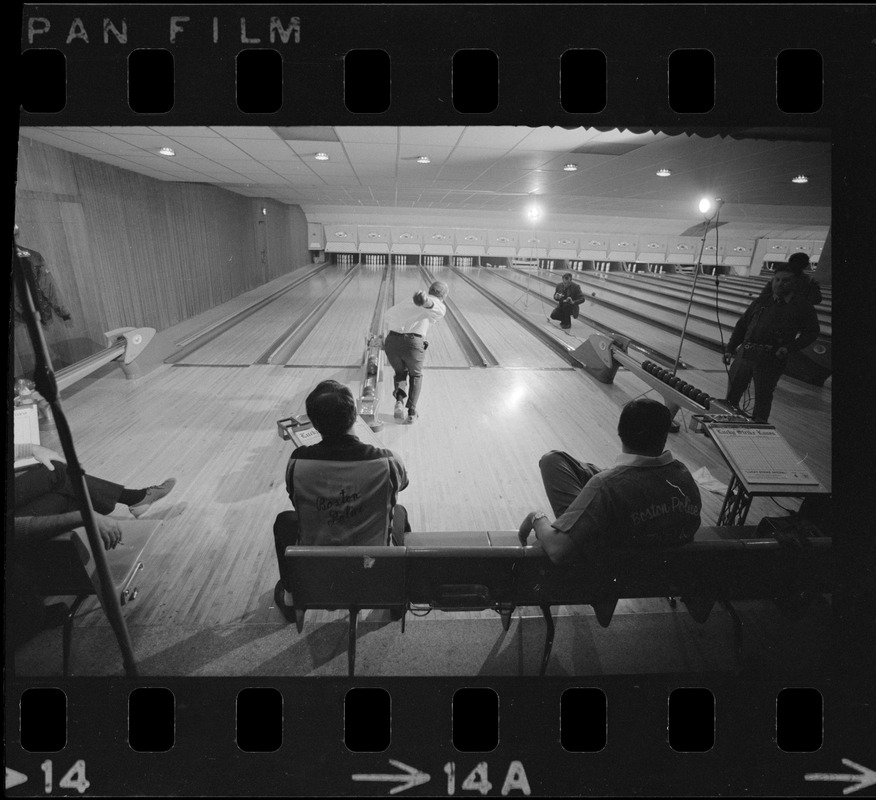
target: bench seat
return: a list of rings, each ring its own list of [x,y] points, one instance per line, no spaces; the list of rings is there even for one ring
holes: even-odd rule
[[[625,549],[612,550],[587,567],[555,566],[540,549],[520,546],[516,531],[462,531],[407,534],[404,547],[291,547],[286,550],[293,582],[292,593],[298,631],[302,631],[306,609],[349,609],[350,615],[349,675],[354,675],[356,618],[360,609],[387,608],[400,611],[403,633],[406,609],[420,606],[448,611],[496,610],[507,632],[514,609],[525,605],[541,608],[547,628],[540,674],[546,671],[555,632],[550,606],[592,605],[600,625],[608,628],[619,599],[680,597],[693,618],[703,624],[717,602],[733,619],[737,655],[741,655],[743,626],[731,603],[735,601],[772,600],[786,613],[799,613],[806,609],[806,598],[831,593],[835,580],[830,538],[815,538],[782,543],[771,538],[754,538],[755,527],[702,528],[693,542],[677,548]]]

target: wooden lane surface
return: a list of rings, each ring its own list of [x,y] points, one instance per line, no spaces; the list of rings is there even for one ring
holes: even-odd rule
[[[282,477],[292,443],[279,440],[274,421],[302,409],[305,394],[317,382],[329,376],[350,383],[356,378],[351,370],[300,370],[268,366],[223,371],[167,368],[134,409],[126,382],[75,396],[82,408],[70,409],[84,461],[95,474],[113,475],[133,488],[174,474],[180,481],[174,493],[148,516],[165,518],[162,535],[150,545],[140,598],[127,612],[130,624],[213,626],[271,621],[271,591],[277,576],[270,529],[276,512],[289,508]],[[423,418],[414,426],[396,425],[388,414],[379,438],[405,460],[411,483],[400,498],[409,510],[414,528],[422,530],[513,529],[530,509],[548,507],[536,466],[539,456],[550,449],[565,449],[583,459],[610,467],[619,449],[614,432],[620,407],[641,389],[629,374],[607,387],[573,371],[437,370],[428,373],[421,409]],[[705,465],[714,477],[726,483],[730,475],[711,442],[701,435],[684,432],[671,438],[670,449],[693,470]],[[723,496],[703,490],[704,524],[714,524]],[[161,399],[169,394],[189,399],[190,407],[179,405],[172,414],[161,414]],[[774,516],[784,513],[768,500],[758,500],[750,518],[755,521],[758,506]],[[86,614],[81,624],[105,624],[101,614]],[[100,415],[105,425],[82,423],[82,415]],[[119,430],[112,444],[107,444],[107,427]]]
[[[200,626],[209,639],[216,626],[279,621],[271,605],[277,573],[271,530],[275,514],[290,507],[284,485],[284,470],[292,445],[277,436],[275,420],[303,410],[305,394],[319,381],[331,377],[356,388],[359,369],[264,366],[219,369],[163,366],[140,382],[126,381],[117,372],[86,384],[65,402],[81,460],[89,473],[114,479],[132,488],[154,484],[172,475],[179,480],[175,492],[146,516],[165,519],[161,534],[149,545],[139,599],[125,612],[130,625]],[[619,411],[625,402],[648,391],[647,385],[630,373],[621,369],[612,385],[601,384],[578,370],[433,369],[427,364],[417,424],[400,426],[392,419],[391,379],[381,382],[381,419],[386,425],[377,437],[404,459],[412,483],[400,496],[417,530],[515,529],[527,511],[548,506],[536,464],[547,450],[563,449],[584,460],[611,467],[620,447],[615,433]],[[828,487],[830,465],[829,390],[781,380],[772,421]],[[690,415],[682,414],[683,431],[670,437],[669,447],[693,472],[703,466],[726,485],[730,473],[710,439],[686,430]],[[724,496],[703,490],[703,525],[713,525]],[[785,513],[769,499],[756,499],[748,522]],[[707,379],[723,384],[723,373],[703,373],[691,381],[710,392]],[[87,612],[79,624],[106,625],[103,614]],[[778,500],[787,509],[800,504],[789,498]]]
[[[283,472],[293,445],[277,436],[276,420],[303,411],[305,396],[317,382],[330,377],[352,385],[358,371],[346,369],[288,369],[277,365],[227,369],[163,367],[138,386],[123,380],[101,379],[66,402],[80,457],[89,473],[110,478],[132,488],[143,487],[173,475],[179,481],[173,493],[154,507],[147,517],[165,519],[161,532],[149,545],[139,598],[126,613],[130,624],[166,625],[179,624],[209,625],[266,620],[277,573],[271,530],[277,512],[291,508],[285,489]],[[102,624],[99,614],[86,614],[81,624]],[[118,506],[114,515],[126,518],[127,510]]]
[[[470,368],[469,361],[445,319],[438,323],[430,326],[427,339],[429,343],[424,366],[428,372],[430,367],[457,368]],[[395,283],[395,303],[411,300],[416,291],[428,289],[429,284],[417,266],[405,266],[403,267],[394,267]],[[445,280],[450,271],[436,267],[431,270],[437,280]],[[392,383],[392,370],[387,363],[386,374],[391,389]]]
[[[684,282],[668,282],[659,276],[642,273],[609,272],[607,276],[607,281],[644,291],[651,291],[653,295],[670,297],[683,300],[686,306],[689,299],[692,279]],[[718,302],[722,315],[726,312],[732,320],[741,316],[760,292],[748,291],[743,295],[733,290],[728,290],[726,282],[718,282]],[[700,276],[694,294],[692,309],[714,315],[715,301],[715,282],[711,276]],[[831,336],[831,308],[819,304],[814,306],[822,331],[822,335]]]
[[[344,366],[362,363],[366,339],[370,329],[381,284],[386,268],[361,265],[353,278],[345,287],[301,345],[292,355],[287,364],[300,366]]]
[[[572,322],[572,327],[568,332],[573,340],[580,339],[572,343],[575,348],[593,332],[599,332],[589,321],[600,324],[656,350],[673,362],[678,352],[680,333],[662,329],[620,312],[592,302],[586,302],[581,308],[581,316]],[[718,367],[720,363],[720,357],[718,353],[686,338],[683,346],[681,360],[686,363],[699,368]],[[487,286],[501,296],[514,296],[514,289],[501,287],[506,282],[486,268],[481,275],[491,280]],[[501,274],[514,279],[522,287],[527,286],[527,276],[514,270],[502,270]],[[537,321],[541,318],[542,305],[536,301],[534,308],[530,300],[530,312]],[[534,289],[547,298],[551,296],[549,287]],[[555,306],[551,302],[547,313]]]
[[[336,267],[329,267],[324,271],[284,294],[241,321],[225,332],[190,354],[179,363],[190,365],[252,365],[273,342],[298,321],[307,312],[309,308],[331,290],[343,276],[343,269]]]
[[[187,343],[217,323],[224,321],[295,282],[305,273],[318,265],[310,264],[295,269],[288,273],[228,301],[177,324],[172,327],[174,343],[181,346]]]
[[[444,278],[450,287],[452,300],[499,362],[499,366],[507,368],[533,368],[568,369],[569,364],[523,328],[520,324],[468,283],[458,274],[451,270],[443,270]],[[476,275],[482,268],[471,268]]]

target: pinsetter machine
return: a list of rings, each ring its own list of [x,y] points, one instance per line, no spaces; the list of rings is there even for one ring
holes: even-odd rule
[[[584,369],[602,383],[612,383],[619,367],[623,366],[658,392],[672,415],[673,423],[679,408],[689,410],[700,421],[731,422],[751,422],[739,409],[713,397],[682,379],[671,371],[649,360],[639,361],[628,353],[629,339],[621,336],[609,337],[602,334],[593,334],[571,353]]]

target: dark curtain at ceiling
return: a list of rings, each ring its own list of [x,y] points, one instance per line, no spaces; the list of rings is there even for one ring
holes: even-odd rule
[[[602,132],[617,130],[628,131],[635,133],[664,133],[670,135],[695,135],[706,138],[717,136],[728,137],[735,139],[757,139],[775,141],[821,142],[830,142],[830,131],[824,128],[764,127],[738,128],[713,128],[705,127],[701,128],[649,127],[615,127],[611,126],[603,127],[596,126],[595,130]],[[579,126],[562,126],[569,130]]]

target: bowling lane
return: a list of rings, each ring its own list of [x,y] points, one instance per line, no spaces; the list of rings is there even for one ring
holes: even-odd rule
[[[569,364],[528,332],[516,321],[464,280],[460,274],[449,269],[433,273],[450,285],[450,296],[458,308],[499,362],[500,367],[513,368],[569,368]]]
[[[329,267],[276,299],[254,313],[242,319],[231,328],[177,362],[181,365],[216,365],[229,366],[236,365],[247,366],[255,363],[268,347],[293,326],[320,299],[333,289],[347,271],[338,267]]]
[[[588,301],[581,308],[581,314],[578,320],[573,320],[570,332],[575,337],[586,331],[599,330],[587,324],[591,321],[628,337],[674,360],[678,351],[680,337],[678,332],[668,331],[591,301],[590,295],[586,293]],[[543,316],[542,311],[546,309],[548,315],[553,308],[552,293],[550,286],[523,273],[509,269],[501,270],[501,276],[485,268],[482,273],[489,281],[486,286],[505,299],[519,296],[519,292],[500,276],[512,278],[522,289],[528,286],[544,298],[544,304],[532,302],[534,298],[530,298],[529,312],[539,321]],[[723,370],[719,353],[686,339],[682,350],[682,360],[695,368],[706,370]],[[543,275],[559,282],[560,276],[556,273],[547,273]],[[589,333],[580,337],[585,340]]]
[[[431,326],[428,336],[429,347],[426,358],[426,367],[466,368],[471,365],[446,320]],[[410,299],[416,291],[428,289],[429,283],[417,266],[394,267],[395,283],[395,303]],[[438,280],[445,280],[449,270],[434,267],[433,273]],[[388,303],[392,304],[392,297]]]
[[[355,275],[325,312],[322,317],[301,345],[287,361],[287,365],[308,366],[350,366],[362,363],[366,339],[371,327],[380,288],[386,267],[359,266]]]

